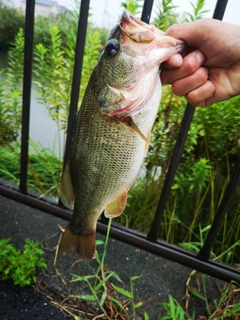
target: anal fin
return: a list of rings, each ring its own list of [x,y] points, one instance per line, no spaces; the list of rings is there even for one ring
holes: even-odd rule
[[[110,218],[111,217],[116,217],[122,214],[123,211],[126,205],[128,196],[127,197],[127,193],[129,189],[128,187],[120,196],[111,203],[107,205],[106,210],[105,208],[105,213],[104,213],[106,217]]]

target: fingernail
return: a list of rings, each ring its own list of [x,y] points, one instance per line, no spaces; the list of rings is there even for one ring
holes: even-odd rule
[[[171,61],[173,65],[173,67],[180,67],[182,65],[183,61],[182,56],[179,54],[175,54],[177,55],[173,55],[171,58]]]
[[[200,64],[201,66],[202,64],[205,60],[205,56],[201,51],[197,50],[195,54],[196,54],[196,58]]]

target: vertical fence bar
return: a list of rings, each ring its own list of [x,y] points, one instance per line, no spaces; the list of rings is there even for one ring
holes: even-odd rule
[[[141,18],[142,21],[149,24],[152,10],[152,8],[154,0],[145,0],[143,6],[143,8]]]
[[[193,117],[195,109],[192,105],[188,103],[185,111],[180,129],[177,140],[168,170],[165,180],[160,198],[155,215],[153,220],[152,225],[147,237],[151,241],[156,241],[158,238],[159,229],[161,220],[164,212],[171,188],[172,183],[174,178],[181,155],[187,136],[188,131]]]
[[[67,135],[65,152],[64,159],[64,164],[63,168],[64,168],[68,160],[70,152],[71,142],[74,132],[75,127],[76,115],[78,106],[79,94],[80,90],[81,74],[83,61],[85,41],[86,37],[88,18],[90,0],[82,0],[81,3],[78,24],[78,28],[76,44],[75,58],[72,83],[71,98],[69,110]]]
[[[21,143],[21,148],[20,181],[19,190],[23,193],[27,193],[27,181],[28,159],[29,135],[30,113],[31,88],[32,70],[33,41],[34,23],[34,18],[35,0],[26,0],[25,23],[25,28],[24,59],[23,85],[22,114],[22,120]]]
[[[235,165],[235,168],[227,187],[223,198],[221,203],[217,211],[213,222],[210,230],[209,231],[203,246],[200,251],[198,255],[200,257],[205,259],[209,259],[210,255],[210,252],[216,238],[219,230],[223,221],[224,217],[227,212],[227,210],[231,203],[238,185],[240,182],[240,159],[239,157]]]
[[[228,1],[229,0],[218,0],[216,4],[215,9],[213,15],[213,19],[215,19],[222,20],[225,12]]]
[[[182,151],[186,140],[188,131],[194,114],[195,109],[192,105],[188,103],[183,118],[182,123],[176,143],[171,160],[167,174],[165,180],[160,198],[154,218],[149,232],[147,238],[151,241],[156,241],[158,238],[159,229],[162,217],[164,212],[171,188],[172,183],[180,160]],[[217,19],[222,20],[227,4],[228,0],[218,0],[216,4],[213,16],[213,19]]]

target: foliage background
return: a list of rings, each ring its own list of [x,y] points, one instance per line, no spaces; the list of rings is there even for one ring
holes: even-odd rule
[[[240,123],[239,106],[240,96],[204,109],[197,107],[194,116],[175,179],[159,233],[159,237],[172,243],[179,244],[187,249],[197,251],[203,240],[218,208],[240,152]],[[55,18],[37,17],[35,23],[33,80],[38,89],[39,101],[44,105],[53,121],[57,123],[59,133],[66,130],[72,77],[79,4],[76,0],[74,9],[64,16],[60,15]],[[117,221],[126,226],[147,233],[155,212],[185,108],[186,104],[185,98],[174,96],[169,86],[164,86],[162,99],[151,137],[152,144],[143,165],[141,173],[129,193],[127,208]],[[1,49],[8,50],[8,65],[0,81],[0,176],[15,183],[19,183],[19,160],[20,156],[19,139],[21,128],[23,52],[24,40],[23,27],[24,17],[15,9],[2,5],[0,12],[0,37]],[[30,188],[37,190],[40,194],[55,197],[59,195],[59,182],[61,178],[62,160],[50,150],[32,142],[32,150],[29,157],[28,183]],[[223,261],[239,263],[239,256],[237,250],[240,244],[239,237],[240,224],[239,205],[239,187],[237,193],[225,219],[212,254],[215,259],[219,256]],[[87,33],[79,102],[79,107],[90,75],[105,44],[109,31],[97,28],[89,24]],[[198,0],[192,3],[192,10],[180,18],[176,6],[173,6],[170,0],[163,0],[159,2],[156,16],[152,23],[164,31],[172,24],[199,19],[204,15],[204,0]],[[143,2],[138,0],[128,0],[121,5],[139,18]]]

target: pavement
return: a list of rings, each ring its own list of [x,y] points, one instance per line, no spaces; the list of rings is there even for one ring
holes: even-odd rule
[[[55,250],[60,234],[59,224],[64,228],[68,222],[4,197],[0,196],[0,238],[11,238],[11,243],[18,249],[22,249],[26,238],[39,241],[44,251],[44,257],[48,265],[48,269],[40,272],[37,284],[26,288],[22,288],[13,285],[12,281],[0,280],[0,320],[23,319],[55,319],[73,318],[68,311],[68,305],[78,304],[79,311],[83,302],[69,301],[73,294],[86,294],[86,284],[82,282],[71,282],[73,274],[84,276],[91,274],[98,267],[95,260],[89,262],[83,260],[78,256],[59,253],[57,263],[57,270],[54,264]],[[130,276],[140,276],[133,281],[134,289],[134,302],[144,302],[142,306],[136,309],[135,317],[131,315],[125,319],[144,319],[144,311],[148,314],[150,320],[157,320],[167,314],[165,308],[159,305],[160,302],[168,301],[168,295],[172,295],[181,305],[185,306],[185,297],[186,284],[190,274],[193,270],[155,255],[110,238],[105,263],[105,270],[114,271],[121,278],[122,283],[114,283],[130,292]],[[207,275],[205,280],[209,301],[219,298],[219,286],[224,286],[223,282]],[[207,316],[205,302],[191,295],[189,302],[189,314],[195,313],[194,320],[200,316]],[[79,312],[78,316],[82,319],[94,319],[93,310],[88,305],[89,311],[84,313]],[[197,287],[198,276],[201,282],[202,276],[199,272],[197,277],[192,277],[191,286]],[[97,239],[106,239],[103,235],[97,233]],[[101,256],[101,245],[98,250]],[[83,303],[82,308],[87,307]],[[130,304],[128,308],[130,313]]]

